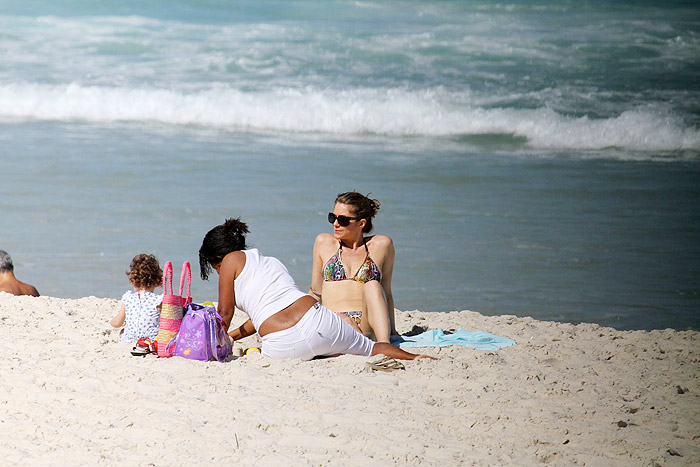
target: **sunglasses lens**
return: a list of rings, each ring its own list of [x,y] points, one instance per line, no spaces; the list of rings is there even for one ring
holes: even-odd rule
[[[351,218],[350,218],[346,216],[339,215],[341,216],[337,216],[333,213],[329,213],[328,215],[328,219],[329,223],[333,224],[337,220],[339,225],[343,227],[347,227],[350,224]]]

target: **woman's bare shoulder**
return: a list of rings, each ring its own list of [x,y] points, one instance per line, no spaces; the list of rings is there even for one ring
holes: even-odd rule
[[[329,233],[321,233],[317,235],[317,236],[314,244],[318,246],[324,246],[335,245],[339,242]]]
[[[224,257],[224,261],[229,262],[233,262],[240,261],[241,259],[245,260],[245,253],[241,250],[237,250],[229,253]]]
[[[226,282],[235,278],[239,275],[246,263],[246,254],[242,251],[234,251],[227,254],[223,259],[219,267],[218,272],[220,281],[224,281]]]
[[[367,239],[367,243],[377,248],[384,249],[388,248],[393,247],[393,240],[389,236],[383,235],[375,235]]]
[[[244,265],[246,261],[246,257],[244,251],[234,251],[227,254],[223,259],[222,263],[222,267],[229,268],[240,269]]]

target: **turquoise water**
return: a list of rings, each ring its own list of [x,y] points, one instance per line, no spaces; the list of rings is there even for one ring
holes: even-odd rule
[[[312,239],[329,228],[324,217],[337,193],[351,189],[374,193],[382,203],[375,231],[393,236],[397,249],[394,292],[397,308],[442,311],[464,309],[575,322],[596,322],[624,329],[700,328],[700,16],[692,4],[642,6],[637,2],[516,2],[494,5],[487,2],[317,2],[144,2],[0,2],[0,45],[5,59],[0,65],[0,247],[13,255],[19,278],[35,284],[42,294],[64,297],[96,296],[117,297],[128,287],[123,273],[133,255],[145,250],[177,264],[187,259],[194,264],[203,233],[226,217],[241,216],[251,225],[250,244],[282,259],[302,288],[309,287]],[[216,299],[216,283],[193,282],[195,299]]]

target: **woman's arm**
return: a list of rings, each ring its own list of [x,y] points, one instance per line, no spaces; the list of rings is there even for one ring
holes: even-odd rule
[[[391,286],[393,271],[395,256],[395,251],[393,243],[390,237],[384,237],[387,239],[386,252],[381,268],[382,274],[381,283],[386,299],[392,335],[398,334],[395,328],[394,303],[393,295],[391,290]]]
[[[219,276],[218,289],[218,311],[222,319],[224,330],[228,332],[229,327],[235,311],[235,301],[234,280],[240,272],[245,264],[245,252],[237,251],[228,254],[216,268]]]
[[[320,251],[323,240],[323,234],[321,234],[316,237],[313,248],[313,261],[311,283],[311,288],[308,295],[310,295],[320,302],[322,301],[323,273],[322,269],[323,267],[323,262]]]
[[[240,326],[234,330],[229,332],[228,335],[235,341],[249,336],[255,334],[256,330],[253,325],[252,321],[249,319]]]

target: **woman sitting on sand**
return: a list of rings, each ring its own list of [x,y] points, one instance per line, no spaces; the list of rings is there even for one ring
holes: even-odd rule
[[[375,343],[354,330],[337,315],[300,290],[283,264],[275,258],[264,256],[256,249],[246,249],[245,235],[249,232],[246,224],[238,219],[227,219],[225,223],[214,228],[206,234],[199,252],[200,272],[202,280],[207,280],[212,267],[219,276],[218,310],[223,320],[224,328],[228,330],[236,306],[251,318],[229,334],[235,340],[250,336],[257,331],[262,339],[262,354],[272,358],[298,358],[308,361],[316,356],[328,356],[340,354],[370,355],[383,354],[390,357],[408,360],[430,357],[408,353],[388,343]]]
[[[316,238],[313,249],[313,265],[310,294],[328,308],[340,314],[343,319],[364,335],[373,333],[378,342],[389,342],[390,334],[397,334],[394,322],[394,304],[391,289],[391,283],[395,253],[393,243],[390,237],[382,235],[364,236],[373,230],[372,220],[380,208],[380,202],[356,192],[346,192],[338,195],[332,212],[328,214],[328,220],[333,226],[333,234],[321,233]]]

